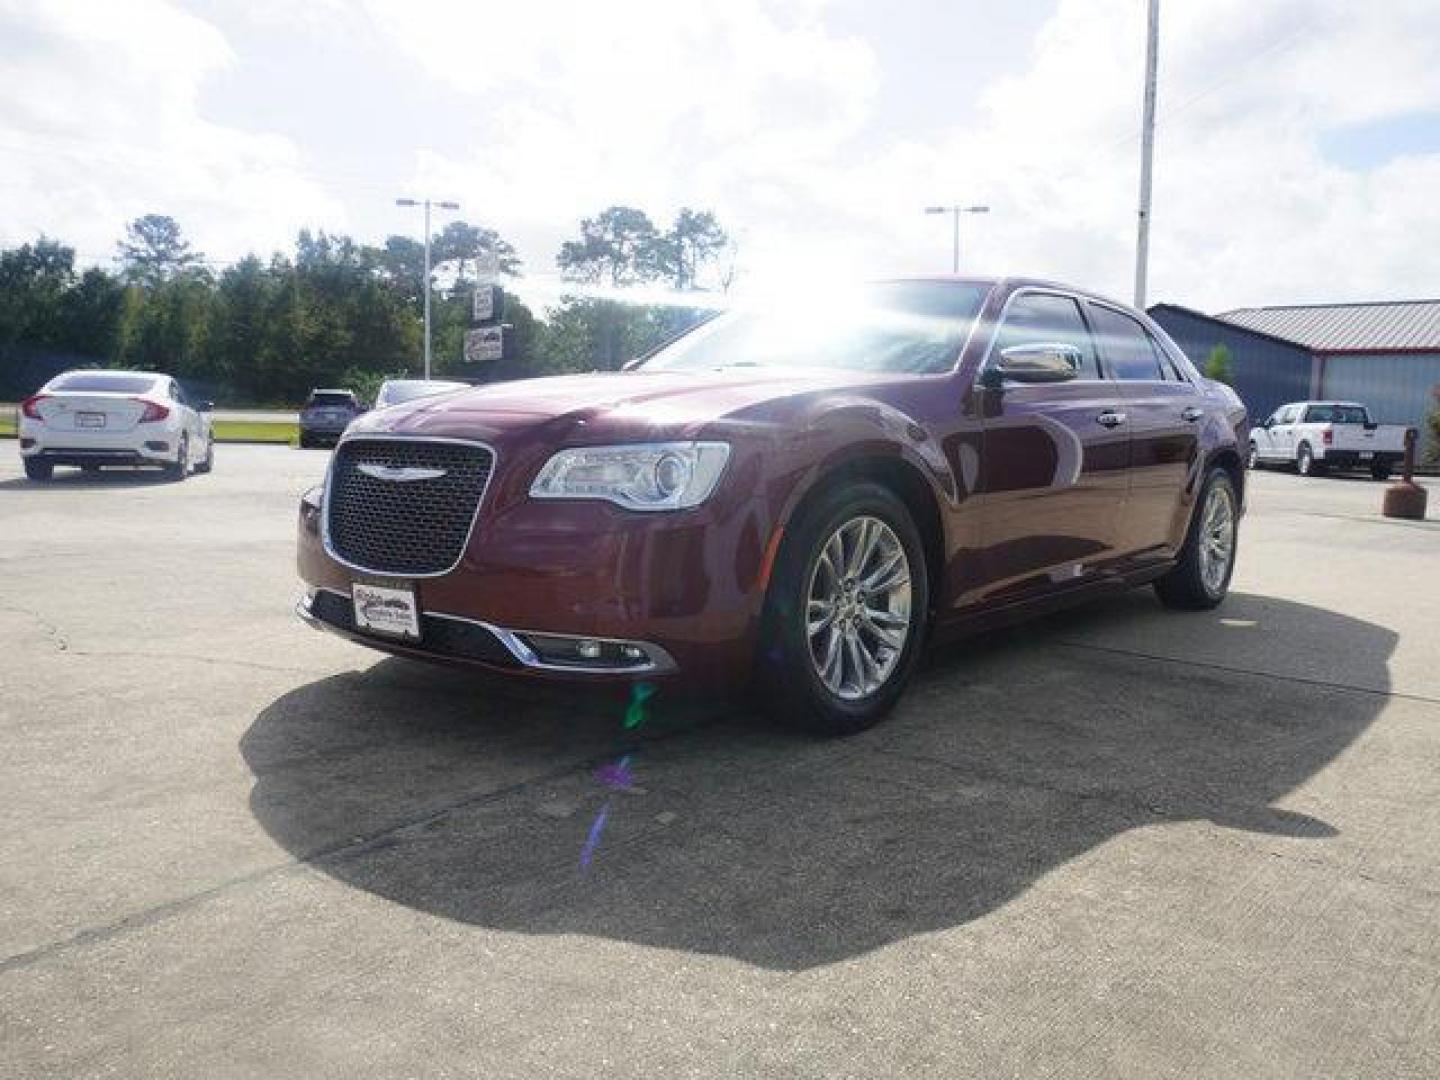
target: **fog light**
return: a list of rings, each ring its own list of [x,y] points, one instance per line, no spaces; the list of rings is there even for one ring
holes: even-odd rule
[[[581,639],[576,646],[576,652],[582,658],[591,660],[599,659],[602,653],[602,647],[600,642],[587,639]]]
[[[628,644],[621,647],[621,654],[625,659],[633,661],[639,661],[645,659],[646,655],[642,649],[637,646]]]

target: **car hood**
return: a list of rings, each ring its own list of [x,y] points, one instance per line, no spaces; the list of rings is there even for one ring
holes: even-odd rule
[[[382,433],[501,439],[512,432],[543,429],[552,437],[594,439],[664,431],[668,437],[684,437],[720,420],[739,418],[752,408],[824,391],[855,389],[893,379],[850,371],[730,369],[693,373],[665,372],[632,372],[558,376],[495,384],[396,406],[363,419],[350,429],[354,434]]]

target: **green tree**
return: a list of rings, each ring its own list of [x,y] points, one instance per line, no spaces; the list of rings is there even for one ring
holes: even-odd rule
[[[712,211],[698,211],[686,207],[679,211],[670,230],[659,241],[659,269],[676,291],[685,291],[697,288],[700,274],[706,264],[714,262],[729,242],[729,237],[719,224]]]
[[[514,247],[493,229],[457,221],[447,224],[440,234],[432,239],[432,269],[447,264],[454,264],[457,283],[479,280],[478,258],[485,255],[495,255],[501,274],[514,277],[519,275],[521,262]]]
[[[182,274],[203,272],[203,254],[193,250],[189,242],[184,239],[179,225],[174,218],[165,215],[147,214],[130,222],[126,227],[126,238],[118,244],[119,256],[127,281],[151,289]]]
[[[1211,350],[1207,357],[1204,373],[1207,378],[1230,385],[1234,383],[1234,375],[1232,355],[1228,347],[1222,344],[1217,344]]]
[[[557,257],[562,276],[572,281],[613,286],[626,286],[655,280],[661,271],[663,260],[660,235],[650,218],[641,210],[623,206],[611,206],[596,216],[582,220],[580,240],[564,242]]]

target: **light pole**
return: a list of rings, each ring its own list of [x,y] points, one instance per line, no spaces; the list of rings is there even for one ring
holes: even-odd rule
[[[432,200],[428,198],[421,200],[410,198],[396,198],[396,205],[403,207],[423,206],[424,210],[424,369],[423,377],[427,382],[431,377],[431,218]],[[459,203],[452,201],[434,201],[433,206],[446,210],[459,210]]]
[[[1142,118],[1142,145],[1134,299],[1135,308],[1145,308],[1147,294],[1148,262],[1157,81],[1159,0],[1149,0],[1147,21],[1146,62]]]
[[[959,266],[960,216],[965,213],[974,214],[988,214],[990,207],[981,205],[967,206],[955,205],[950,206],[932,206],[924,208],[924,212],[928,215],[953,214],[953,222],[952,273],[958,274]]]

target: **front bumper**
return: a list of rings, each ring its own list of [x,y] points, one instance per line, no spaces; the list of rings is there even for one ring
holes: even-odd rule
[[[298,612],[307,622],[371,647],[416,658],[471,665],[521,675],[572,680],[677,680],[703,687],[732,688],[748,680],[764,596],[763,567],[767,528],[757,507],[746,501],[663,515],[636,514],[599,502],[521,502],[484,509],[456,568],[435,577],[397,578],[356,570],[331,555],[321,537],[319,505],[302,500],[298,525],[298,571],[309,591]],[[421,617],[421,641],[409,642],[357,631],[349,609],[352,584],[357,582],[413,589]],[[541,654],[553,640],[597,642],[605,646],[633,646],[645,655],[644,662],[603,665],[558,662]],[[457,626],[467,627],[463,643],[454,641]]]
[[[522,669],[536,673],[578,678],[609,677],[638,678],[674,674],[676,663],[663,648],[648,642],[606,641],[616,653],[622,645],[634,658],[617,657],[585,663],[569,662],[539,652],[534,643],[555,640],[553,635],[512,630],[465,617],[427,611],[420,616],[421,638],[416,642],[386,637],[359,629],[355,624],[350,596],[328,589],[309,589],[297,604],[295,613],[313,628],[327,630],[357,643],[416,658],[466,664],[512,673]],[[578,638],[573,640],[602,644],[594,639]]]

